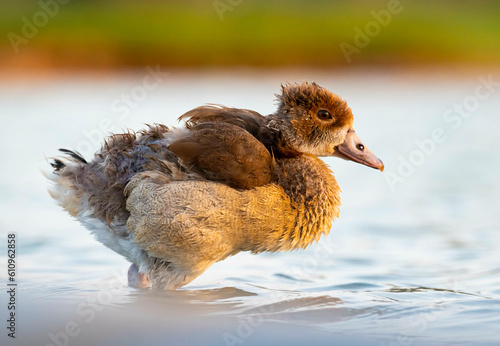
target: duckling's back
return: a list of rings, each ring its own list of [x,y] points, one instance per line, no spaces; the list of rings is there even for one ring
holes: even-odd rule
[[[49,192],[58,204],[79,220],[88,228],[96,228],[88,222],[105,222],[115,233],[128,234],[125,224],[129,216],[124,191],[127,184],[135,175],[142,172],[153,171],[163,173],[172,181],[197,181],[212,180],[239,189],[249,189],[267,184],[276,178],[273,173],[275,163],[270,153],[262,143],[242,127],[222,121],[206,122],[186,128],[175,128],[171,130],[163,125],[154,125],[136,134],[131,132],[110,136],[92,161],[88,163],[80,154],[61,148],[67,157],[55,158],[52,164],[54,171],[49,177],[54,183]]]
[[[47,177],[54,183],[49,189],[50,195],[66,210],[75,217],[92,214],[95,218],[105,222],[109,225],[126,222],[128,215],[123,191],[128,181],[136,174],[145,170],[157,169],[170,174],[167,162],[173,166],[178,166],[178,161],[175,155],[167,149],[162,141],[169,132],[168,127],[161,125],[155,125],[144,131],[137,134],[131,132],[110,136],[92,161],[88,162],[79,154],[68,150],[62,149],[66,156],[55,158],[52,164],[54,171]]]

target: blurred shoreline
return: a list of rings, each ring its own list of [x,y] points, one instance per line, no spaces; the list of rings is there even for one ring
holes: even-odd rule
[[[40,80],[67,77],[89,79],[113,78],[127,76],[144,75],[146,68],[158,68],[162,73],[171,74],[177,77],[199,75],[212,75],[231,76],[244,79],[262,75],[288,76],[292,78],[306,79],[310,76],[327,75],[346,75],[353,74],[357,76],[365,74],[370,75],[376,74],[380,75],[389,74],[393,76],[400,74],[415,80],[429,77],[459,79],[491,74],[498,77],[500,73],[500,64],[477,65],[471,64],[441,64],[397,65],[371,65],[367,64],[347,67],[340,67],[318,68],[307,66],[268,67],[244,66],[204,67],[189,67],[167,66],[158,65],[154,66],[147,65],[128,68],[52,68],[30,67],[0,67],[0,72],[3,81],[8,81],[12,83],[21,83],[25,80]]]
[[[114,1],[88,2],[55,0],[51,2],[29,1],[6,2],[0,0],[3,7],[0,18],[0,68],[2,72],[12,70],[36,73],[57,69],[68,70],[98,71],[131,69],[143,66],[167,66],[171,69],[235,67],[274,68],[300,68],[334,69],[372,66],[383,69],[396,67],[412,69],[429,66],[450,66],[459,65],[484,67],[497,66],[500,59],[500,22],[497,15],[500,2],[479,1],[473,2],[448,0],[438,2],[427,0],[412,3],[408,0],[372,1],[279,1],[269,2],[261,0],[251,1],[145,1],[140,3],[129,1]]]

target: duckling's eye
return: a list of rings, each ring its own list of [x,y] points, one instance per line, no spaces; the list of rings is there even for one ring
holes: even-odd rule
[[[364,145],[362,144],[357,144],[357,146],[358,150],[363,151],[364,149]]]
[[[326,110],[319,110],[317,113],[317,115],[318,119],[323,120],[328,120],[332,119],[331,113]]]

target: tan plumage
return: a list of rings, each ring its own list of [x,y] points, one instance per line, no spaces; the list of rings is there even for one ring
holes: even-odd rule
[[[190,282],[214,263],[242,251],[257,253],[265,251],[283,251],[304,248],[329,232],[333,221],[339,214],[340,190],[331,172],[316,155],[337,155],[337,149],[352,132],[352,113],[343,100],[315,84],[302,83],[284,86],[278,111],[266,117],[252,111],[218,106],[199,107],[180,117],[188,121],[186,128],[172,129],[157,124],[138,134],[132,133],[111,136],[90,164],[75,153],[67,151],[69,158],[55,160],[51,195],[56,201],[91,230],[100,241],[133,262],[131,283],[167,289],[175,289]],[[378,169],[377,164],[362,162]]]

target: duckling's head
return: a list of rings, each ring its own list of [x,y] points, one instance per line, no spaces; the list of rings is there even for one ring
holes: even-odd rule
[[[310,154],[320,156],[335,156],[354,161],[375,168],[383,170],[383,163],[372,153],[366,147],[354,132],[353,123],[353,114],[347,103],[338,96],[315,83],[304,82],[297,84],[297,83],[282,85],[282,93],[276,95],[279,103],[277,112],[271,116],[268,126],[280,132],[282,137],[283,145],[287,150],[298,153]]]

